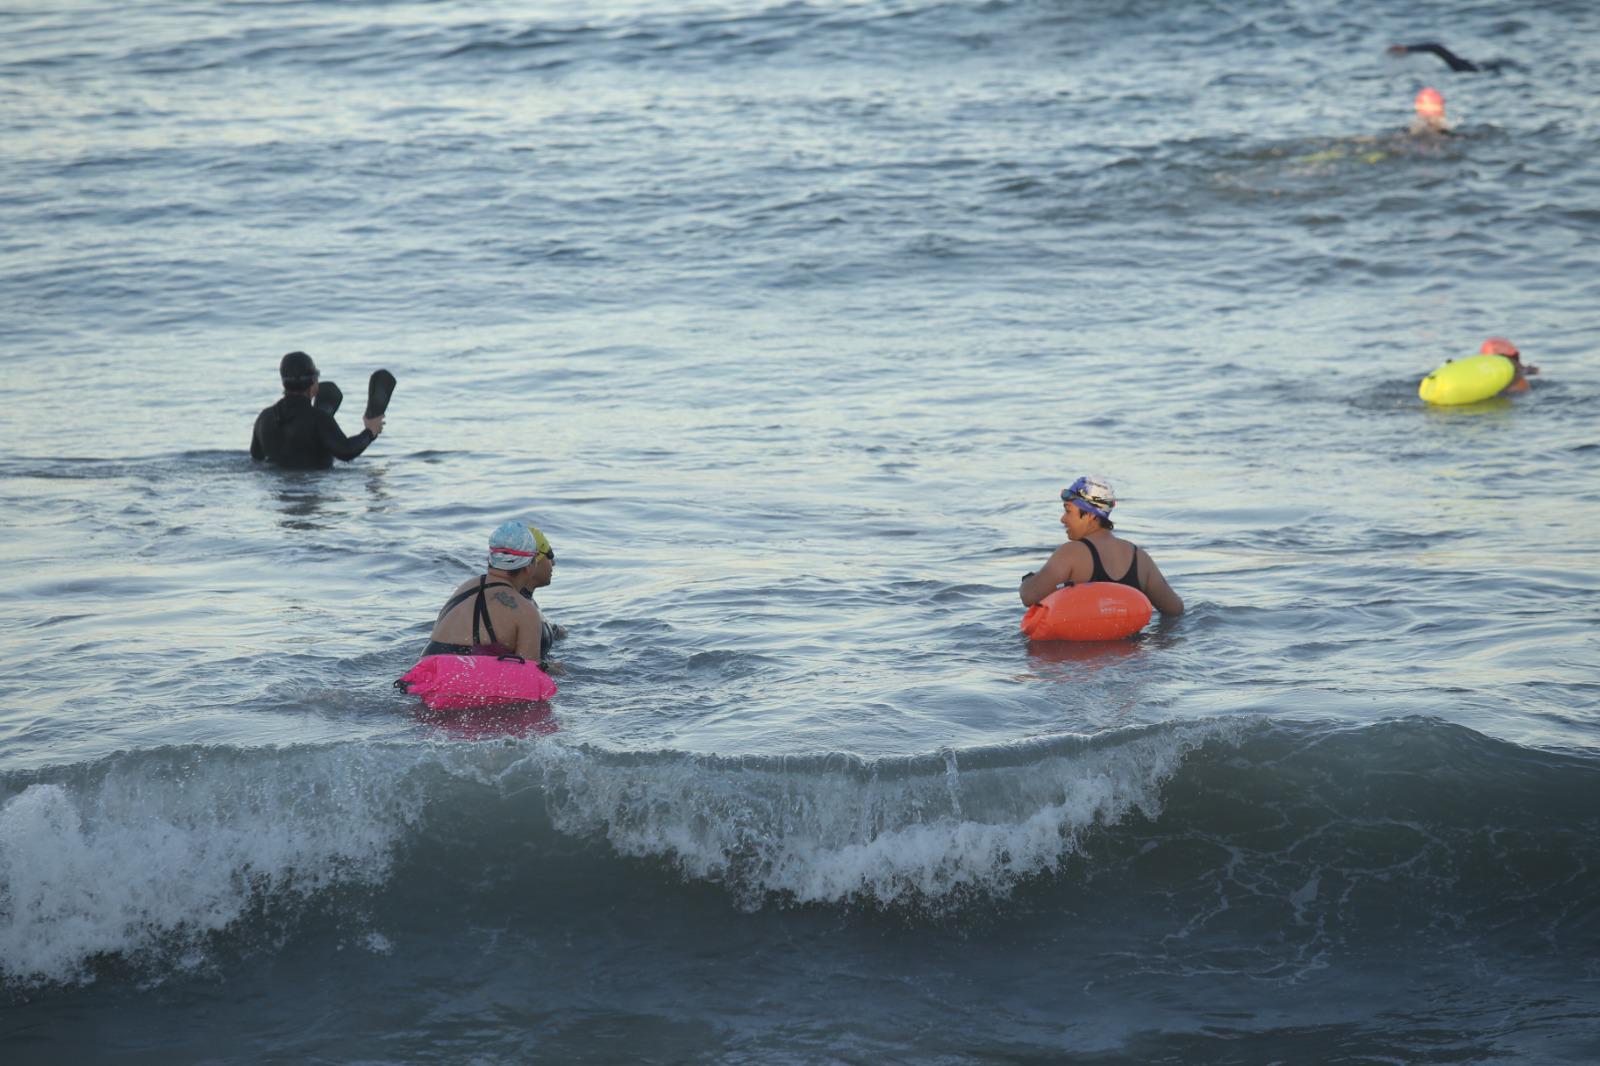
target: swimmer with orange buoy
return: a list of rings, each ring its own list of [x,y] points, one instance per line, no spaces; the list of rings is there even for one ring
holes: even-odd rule
[[[1114,535],[1111,514],[1117,499],[1111,485],[1103,478],[1086,475],[1061,492],[1063,511],[1060,521],[1069,536],[1038,571],[1024,575],[1018,592],[1028,610],[1021,627],[1032,640],[1109,640],[1133,635],[1149,621],[1152,608],[1172,617],[1183,613],[1184,602],[1170,587],[1155,562],[1143,549]]]
[[[1483,342],[1478,354],[1461,359],[1449,360],[1419,382],[1418,396],[1427,403],[1437,406],[1461,406],[1500,396],[1529,391],[1528,376],[1539,374],[1539,367],[1522,364],[1519,350],[1513,342],[1503,337],[1490,337]]]

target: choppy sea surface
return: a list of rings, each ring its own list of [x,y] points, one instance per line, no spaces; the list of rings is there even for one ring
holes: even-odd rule
[[[1600,1059],[1600,360],[1600,9],[1586,3],[932,2],[207,2],[9,2],[0,15],[0,650],[0,1060],[6,1062],[1591,1063]],[[446,594],[481,565],[488,531],[515,516],[542,526],[560,559],[541,606],[570,631],[549,716],[438,718],[395,690]],[[1150,551],[1190,609],[1122,645],[1028,645],[1015,584],[1061,541],[1059,488],[1091,471],[1116,484],[1118,531]],[[400,380],[384,434],[359,461],[319,475],[258,469],[245,446],[288,350],[304,348],[345,391],[352,430],[366,374],[385,366]],[[1496,333],[1542,369],[1528,395],[1449,410],[1420,404],[1418,378]],[[1408,137],[1411,96],[1428,83],[1444,92],[1455,136]],[[1386,46],[1427,39],[1503,68],[1473,75]]]

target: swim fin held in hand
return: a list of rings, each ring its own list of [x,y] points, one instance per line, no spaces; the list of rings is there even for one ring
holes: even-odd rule
[[[381,369],[373,372],[369,380],[368,400],[365,415],[366,419],[382,417],[385,413],[397,381],[389,371]]]
[[[320,381],[317,386],[317,394],[313,405],[319,410],[324,411],[330,415],[336,414],[342,402],[342,391],[333,381]]]

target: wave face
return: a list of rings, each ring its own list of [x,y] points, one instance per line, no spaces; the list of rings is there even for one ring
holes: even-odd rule
[[[277,750],[164,749],[111,758],[20,788],[0,808],[0,964],[12,979],[59,982],[86,979],[92,961],[111,955],[154,970],[195,965],[213,936],[275,921],[276,908],[300,908],[341,887],[380,886],[388,879],[395,851],[422,811],[425,797],[396,767],[395,752],[355,749]]]
[[[1211,730],[1199,727],[1137,735],[1103,745],[1075,739],[908,761],[864,760],[844,757],[717,759],[598,758],[574,752],[542,766],[553,823],[565,833],[602,836],[623,856],[668,856],[685,877],[725,883],[747,907],[775,898],[792,903],[862,902],[942,909],[975,894],[1005,895],[1022,880],[1057,871],[1079,848],[1080,835],[1097,824],[1114,824],[1136,812],[1157,813],[1161,786]]]
[[[1592,759],[1531,752],[1432,720],[1416,719],[1357,729],[1217,721],[894,760],[817,756],[777,759],[600,753],[545,740],[498,746],[160,750],[119,756],[69,771],[9,776],[0,817],[0,956],[12,985],[85,982],[111,965],[155,977],[205,965],[213,950],[273,950],[305,923],[338,916],[390,930],[406,926],[418,903],[477,922],[506,922],[507,894],[583,886],[550,910],[609,913],[632,896],[617,883],[642,874],[662,894],[657,909],[695,885],[714,886],[751,915],[817,907],[892,914],[910,925],[952,929],[1004,920],[1050,929],[1074,913],[1143,959],[1153,930],[1176,939],[1144,962],[1187,972],[1201,963],[1260,977],[1284,977],[1326,965],[1331,953],[1401,941],[1512,955],[1536,945],[1558,959],[1593,936],[1586,924],[1600,904],[1600,768]],[[1221,964],[1244,929],[1273,931],[1251,960]],[[715,941],[716,925],[693,932]]]

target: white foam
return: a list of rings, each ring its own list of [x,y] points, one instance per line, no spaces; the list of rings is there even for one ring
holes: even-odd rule
[[[203,958],[206,938],[234,924],[262,898],[283,892],[305,896],[336,883],[376,883],[386,877],[394,845],[416,814],[421,798],[407,794],[404,773],[383,765],[385,753],[346,749],[250,752],[166,752],[154,758],[122,757],[105,774],[80,783],[33,784],[0,807],[0,977],[25,983],[88,980],[91,961],[102,954],[132,957],[159,953],[175,967]]]
[[[944,774],[901,770],[886,780],[875,774],[707,765],[700,759],[625,765],[554,748],[546,749],[546,790],[556,828],[575,835],[603,834],[625,856],[671,858],[688,877],[726,882],[747,907],[775,896],[788,901],[826,903],[853,899],[938,906],[974,891],[1004,894],[1025,878],[1057,870],[1078,849],[1082,832],[1097,823],[1113,824],[1136,810],[1152,817],[1159,813],[1161,788],[1195,746],[1229,726],[1206,725],[1119,738],[1008,764],[962,771],[959,756],[950,755]]]

